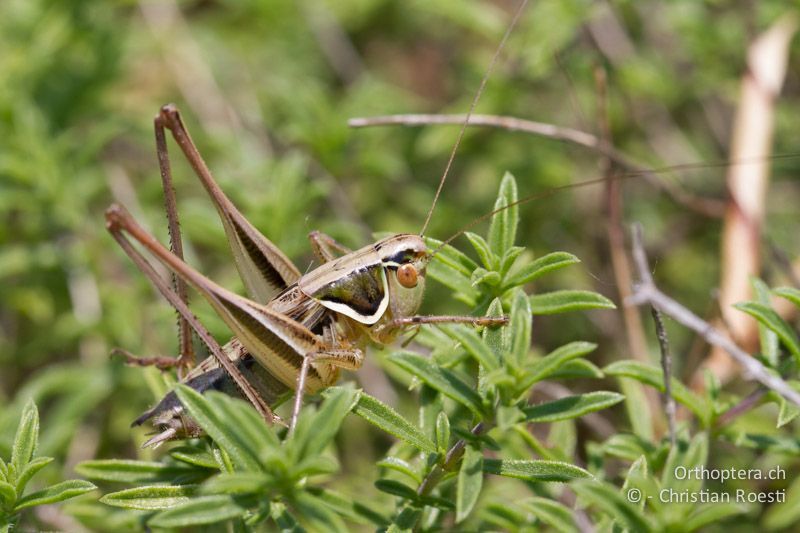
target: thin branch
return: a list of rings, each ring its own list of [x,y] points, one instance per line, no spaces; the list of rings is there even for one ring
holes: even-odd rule
[[[716,426],[719,427],[726,425],[746,412],[747,412],[759,404],[764,395],[767,393],[767,389],[760,387],[758,389],[724,412],[716,419]]]
[[[454,467],[458,460],[462,457],[467,442],[463,439],[459,439],[448,451],[444,461],[441,465],[437,465],[433,467],[420,484],[417,493],[420,496],[428,495],[438,483],[446,472],[450,471]],[[480,422],[472,428],[471,433],[476,436],[480,435],[484,431],[484,422]]]
[[[671,443],[674,447],[676,443],[676,425],[675,418],[676,408],[674,399],[672,395],[671,376],[672,378],[672,359],[669,347],[669,343],[660,310],[655,305],[651,305],[651,311],[655,325],[656,333],[659,343],[661,354],[661,363],[664,381],[664,408],[667,419]]]
[[[744,368],[746,378],[758,381],[766,387],[776,392],[796,405],[800,406],[800,394],[789,386],[784,380],[772,373],[755,358],[743,350],[726,335],[659,290],[655,285],[651,276],[643,246],[640,226],[634,224],[633,233],[633,255],[640,279],[640,283],[634,286],[634,291],[629,301],[636,305],[649,304],[656,307],[679,323],[701,335],[709,344],[719,347],[727,353]]]
[[[474,114],[469,117],[468,126],[490,127],[512,131],[518,131],[584,146],[608,158],[630,172],[640,173],[648,182],[669,194],[675,201],[696,212],[712,218],[720,218],[724,212],[725,202],[718,200],[698,197],[658,178],[657,173],[638,164],[630,157],[592,134],[580,130],[507,116]],[[428,125],[462,125],[467,118],[464,114],[401,114],[383,116],[351,118],[348,122],[349,127],[357,128],[394,125],[400,125],[413,127]],[[675,169],[689,169],[693,166],[677,165]]]

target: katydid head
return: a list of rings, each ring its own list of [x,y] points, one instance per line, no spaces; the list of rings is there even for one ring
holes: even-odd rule
[[[423,298],[425,281],[426,268],[430,258],[430,253],[423,239],[417,235],[407,234],[399,234],[384,239],[375,244],[375,249],[385,270],[390,297],[389,304],[393,317],[406,317],[415,314],[419,308]]]

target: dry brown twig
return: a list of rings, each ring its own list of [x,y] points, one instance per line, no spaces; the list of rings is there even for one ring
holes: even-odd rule
[[[744,369],[744,377],[759,382],[767,388],[776,392],[796,405],[800,406],[800,393],[791,388],[788,383],[770,371],[755,358],[743,350],[726,335],[659,290],[655,284],[651,275],[642,240],[641,228],[637,223],[633,228],[632,252],[640,280],[634,287],[633,294],[629,301],[636,305],[648,304],[657,308],[677,322],[701,335],[708,343],[723,350]]]
[[[660,169],[649,169],[637,163],[634,159],[593,134],[572,128],[507,116],[480,114],[472,114],[467,125],[495,128],[526,133],[583,146],[609,159],[629,173],[639,174],[650,183],[665,192],[678,203],[693,211],[708,217],[719,218],[724,213],[725,203],[719,200],[700,197],[686,191],[676,185],[659,178]],[[430,125],[462,125],[467,117],[463,114],[400,114],[381,116],[351,118],[347,124],[353,128],[401,125],[411,127]],[[713,165],[678,165],[663,169],[672,171],[689,170]]]
[[[751,277],[760,275],[761,228],[765,214],[766,197],[769,181],[769,158],[763,158],[760,163],[730,167],[726,180],[730,197],[725,213],[721,249],[721,274],[719,303],[724,321],[728,325],[731,336],[748,349],[755,349],[758,337],[756,320],[732,307],[737,302],[751,299]],[[748,51],[747,68],[741,83],[741,95],[733,128],[730,153],[733,159],[746,159],[756,155],[763,157],[771,152],[775,103],[779,95],[786,71],[790,41],[797,28],[796,17],[786,16],[779,20],[753,42]],[[703,388],[702,372],[709,368],[723,383],[734,375],[735,370],[721,349],[713,348],[708,358],[695,375],[692,384],[694,388]]]

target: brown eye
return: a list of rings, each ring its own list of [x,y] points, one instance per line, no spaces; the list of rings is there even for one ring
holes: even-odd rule
[[[397,271],[397,279],[402,286],[409,289],[416,287],[418,275],[416,268],[411,263],[400,265]]]

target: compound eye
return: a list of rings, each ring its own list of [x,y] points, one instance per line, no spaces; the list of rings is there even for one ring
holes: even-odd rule
[[[417,270],[413,264],[408,263],[400,266],[397,270],[397,279],[402,286],[410,289],[416,287],[418,280],[418,274]]]

